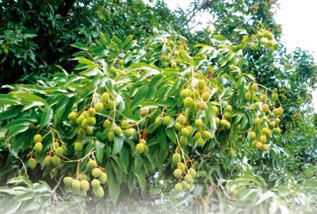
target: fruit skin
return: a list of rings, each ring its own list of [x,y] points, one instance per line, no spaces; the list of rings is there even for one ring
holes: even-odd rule
[[[186,167],[184,163],[180,162],[177,164],[177,168],[181,170],[183,173],[185,171]]]
[[[260,125],[261,121],[261,120],[258,116],[255,120],[255,125],[258,126]]]
[[[207,91],[206,91],[202,93],[201,98],[204,99],[202,100],[206,102],[207,101],[210,99],[210,93]]]
[[[196,141],[198,147],[203,147],[205,143],[203,138],[201,138],[197,139],[197,143]]]
[[[257,149],[262,149],[262,143],[259,141],[257,141],[256,146]]]
[[[273,93],[272,96],[272,101],[277,101],[278,99],[278,94],[277,93]]]
[[[89,182],[86,180],[81,180],[80,183],[80,189],[84,191],[85,192],[87,192],[89,190],[90,186]]]
[[[104,172],[103,171],[99,177],[99,180],[101,184],[105,184],[107,181],[107,174]]]
[[[96,120],[95,117],[90,117],[86,120],[88,120],[88,125],[95,125],[96,124]]]
[[[260,138],[261,143],[264,143],[262,144],[266,143],[267,139],[265,135],[261,135]]]
[[[106,92],[104,92],[101,96],[102,101],[107,102],[109,99],[110,95]]]
[[[43,146],[41,142],[37,142],[34,146],[34,148],[35,152],[39,153],[43,150]]]
[[[140,154],[142,154],[145,150],[145,145],[142,143],[138,143],[136,146],[136,152]]]
[[[190,131],[185,127],[186,128],[182,128],[181,133],[183,136],[189,136],[190,135]]]
[[[162,124],[163,120],[164,119],[160,116],[158,116],[157,118],[156,116],[155,123],[155,124],[159,126],[160,125]]]
[[[115,135],[116,134],[112,131],[111,130],[108,134],[108,138],[110,141],[114,141]]]
[[[231,105],[227,105],[225,108],[227,112],[228,111],[231,112],[232,110],[232,106]]]
[[[122,134],[122,129],[118,126],[116,126],[113,130],[116,135],[119,136]]]
[[[101,174],[101,170],[98,168],[94,168],[92,171],[92,176],[97,177],[99,177]]]
[[[42,136],[40,134],[36,134],[34,137],[34,141],[35,143],[40,142],[42,142]]]
[[[73,178],[71,177],[64,177],[63,181],[65,186],[69,186],[68,187],[72,186]]]
[[[171,117],[167,115],[168,116],[165,116],[163,120],[163,124],[167,126],[168,125],[169,125],[171,121]]]
[[[261,98],[262,102],[266,102],[267,98],[267,95],[263,94],[262,93]]]
[[[59,156],[54,155],[52,158],[52,164],[56,166],[60,164],[61,162],[61,160]]]
[[[97,179],[93,179],[91,182],[91,186],[94,188],[98,187],[99,185],[100,187],[100,181]]]
[[[146,144],[146,140],[145,139],[141,139],[140,142],[140,143],[145,144]]]
[[[36,159],[32,158],[31,157],[28,161],[28,164],[31,169],[35,169],[37,164],[37,163]]]
[[[187,97],[191,95],[191,91],[188,89],[183,89],[180,93],[181,97],[183,98]]]
[[[49,155],[47,155],[44,160],[44,164],[45,166],[49,166],[50,165],[52,161],[52,157]]]
[[[264,151],[268,151],[269,149],[269,145],[267,144],[263,144],[262,146]]]
[[[61,147],[57,147],[55,151],[55,155],[60,156],[64,153],[64,149]]]
[[[72,188],[75,192],[76,191],[80,190],[81,184],[80,186],[80,181],[79,180],[75,180],[75,178],[72,182]]]
[[[88,114],[91,116],[94,116],[96,114],[96,110],[94,108],[90,107],[88,110]]]
[[[251,98],[251,93],[249,92],[248,92],[245,94],[245,98],[248,102]]]
[[[172,157],[172,161],[174,164],[178,164],[181,160],[181,157],[179,153],[174,153]]]
[[[180,169],[175,169],[173,175],[175,176],[173,177],[179,178],[181,176],[182,172],[182,170]]]
[[[175,188],[176,192],[181,192],[183,189],[183,187],[181,183],[177,183],[176,185],[175,183]]]
[[[258,85],[255,83],[253,83],[251,87],[252,87],[252,90],[257,91],[258,89]]]
[[[195,121],[195,125],[199,127],[203,125],[203,121],[200,119],[196,119]]]
[[[199,109],[203,111],[205,110],[207,106],[206,105],[205,103],[200,101],[198,105]]]
[[[231,125],[229,121],[225,119],[222,119],[220,122],[222,126],[228,129],[230,129]]]
[[[147,113],[147,109],[141,109],[140,114],[141,117],[144,117]]]
[[[133,130],[131,128],[127,128],[129,129],[124,130],[124,134],[128,137],[131,137],[133,134]]]
[[[181,114],[182,115],[179,115],[177,119],[179,123],[183,125],[186,124],[187,119],[186,118],[185,116]]]
[[[87,170],[91,170],[95,168],[96,168],[97,164],[95,160],[92,160],[90,159],[87,164],[86,166]]]
[[[262,106],[262,110],[265,114],[266,113],[269,111],[269,107],[268,104],[263,104]]]
[[[196,170],[192,168],[191,167],[188,171],[188,173],[193,177],[191,178],[195,178],[196,174]]]
[[[204,131],[203,133],[203,137],[209,140],[212,138],[212,134],[208,131]]]
[[[83,144],[81,142],[77,141],[74,143],[74,149],[76,153],[77,151],[77,153],[81,151],[82,151],[83,147]]]
[[[104,191],[102,187],[100,186],[99,186],[94,189],[94,193],[96,197],[101,198],[104,196]]]
[[[281,133],[281,129],[277,127],[278,128],[273,128],[273,133],[277,135]]]
[[[197,86],[199,90],[203,90],[204,89],[206,84],[204,80],[199,80]]]
[[[70,120],[74,120],[72,121],[76,120],[77,116],[77,113],[75,112],[70,112],[68,115],[68,119]]]
[[[187,174],[184,178],[184,179],[188,184],[192,184],[193,182],[193,177],[189,174]]]
[[[183,102],[184,102],[184,106],[187,108],[191,107],[193,104],[193,99],[190,97],[186,97]]]
[[[121,123],[121,127],[124,129],[127,129],[129,126],[129,122],[127,120],[123,120]]]
[[[96,103],[94,107],[97,113],[98,112],[102,112],[104,108],[104,106],[102,102],[97,102],[99,103]]]
[[[108,119],[106,119],[103,124],[103,127],[106,128],[110,126],[111,125],[111,121]]]
[[[256,133],[252,131],[249,133],[251,139],[254,140],[256,139]]]
[[[224,116],[226,119],[230,119],[232,115],[231,116],[231,112],[227,111],[226,111],[224,115]]]

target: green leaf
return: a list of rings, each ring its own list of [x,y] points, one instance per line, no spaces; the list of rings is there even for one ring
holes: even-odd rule
[[[24,125],[19,125],[13,126],[10,130],[9,128],[9,133],[6,138],[6,142],[7,142],[12,138],[18,134],[21,133],[25,132],[29,127],[29,125],[23,124]]]
[[[104,144],[101,142],[97,140],[95,143],[96,157],[96,158],[98,162],[102,162],[103,160],[105,149],[105,144]]]
[[[148,89],[148,86],[144,85],[141,87],[140,87],[135,96],[132,102],[131,106],[135,106],[137,105],[145,99]]]
[[[122,136],[118,136],[120,137],[115,137],[114,144],[112,152],[112,156],[117,155],[121,150],[123,145],[124,139]]]
[[[181,51],[180,52],[182,59],[190,65],[193,66],[195,66],[195,62],[192,57],[188,55],[188,53],[183,50]]]
[[[114,205],[117,201],[120,194],[120,184],[116,179],[114,174],[110,163],[108,163],[106,169],[107,169],[108,181],[108,186],[109,194],[110,198]]]
[[[42,112],[42,116],[40,122],[41,128],[45,127],[52,119],[53,115],[53,111],[51,107],[50,106],[46,106],[43,113]]]
[[[32,93],[22,92],[20,93],[15,93],[14,96],[18,98],[20,98],[27,103],[36,102],[40,102],[46,105],[48,105],[48,103],[42,98]]]

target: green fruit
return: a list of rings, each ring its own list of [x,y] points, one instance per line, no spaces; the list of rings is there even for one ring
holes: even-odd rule
[[[185,116],[181,114],[181,115],[178,116],[178,122],[183,125],[186,123],[186,117]]]
[[[90,117],[86,120],[88,120],[88,125],[95,125],[96,124],[96,120],[95,117]]]
[[[230,105],[228,105],[225,107],[226,111],[231,112],[232,110],[232,106]]]
[[[80,115],[76,120],[77,125],[78,124],[82,124],[82,122],[84,118],[84,116]]]
[[[89,182],[86,180],[81,180],[80,183],[80,189],[85,192],[87,192],[89,190],[90,186]]]
[[[86,128],[86,132],[88,135],[92,135],[93,133],[93,128],[91,126],[87,126]]]
[[[59,156],[63,155],[64,151],[65,150],[61,147],[57,147],[55,151],[55,155]]]
[[[52,164],[56,166],[58,166],[61,162],[61,160],[59,156],[54,155],[52,158]]]
[[[215,112],[213,113],[217,115],[219,112],[219,111],[218,107],[213,105],[212,107],[212,111]],[[219,118],[218,117],[218,119],[219,119]]]
[[[81,127],[85,128],[88,127],[89,123],[89,120],[87,119],[83,119],[81,123]]]
[[[210,93],[208,91],[204,91],[202,94],[201,99],[202,97],[203,101],[207,102],[210,98]]]
[[[184,102],[184,106],[187,108],[191,107],[193,104],[193,99],[191,97],[187,97],[182,101]]]
[[[114,141],[115,135],[116,134],[112,131],[111,130],[108,134],[108,138],[110,141]]]
[[[142,154],[143,153],[145,149],[145,145],[142,143],[138,143],[136,146],[136,152],[140,154]]]
[[[92,171],[92,176],[97,177],[99,177],[101,174],[102,173],[100,169],[98,168],[94,168]]]
[[[119,136],[122,134],[122,131],[120,127],[118,126],[116,126],[116,128],[115,126],[113,130],[116,135]]]
[[[262,143],[266,143],[267,140],[266,135],[261,135],[260,138],[260,142]]]
[[[107,102],[108,107],[112,110],[114,109],[114,102],[113,101],[109,99]]]
[[[95,168],[96,168],[97,164],[95,160],[90,159],[87,164],[86,166],[87,170],[91,170]]]
[[[104,191],[102,187],[100,186],[99,186],[94,189],[94,193],[96,197],[101,198],[104,196]]]
[[[255,42],[251,42],[250,44],[250,48],[252,51],[256,50],[257,47],[256,46]]]
[[[195,137],[194,135],[195,139],[203,138],[202,137],[202,133],[200,132],[196,132]]]
[[[198,128],[199,127],[203,125],[203,121],[201,119],[197,119],[195,120],[195,124]]]
[[[109,95],[107,92],[104,92],[101,96],[102,101],[107,102],[108,101],[110,96]]]
[[[172,161],[174,164],[178,164],[181,160],[181,157],[179,153],[174,153],[172,157]]]
[[[273,128],[273,133],[277,135],[281,133],[281,129],[277,127],[278,128]]]
[[[41,142],[37,142],[34,146],[34,151],[38,153],[39,153],[43,150],[43,146]]]
[[[255,125],[258,126],[260,125],[261,121],[261,120],[258,116],[255,120]]]
[[[45,166],[49,166],[51,164],[52,158],[50,155],[47,155],[44,160],[44,164]]]
[[[97,102],[99,103],[96,103],[94,107],[97,113],[98,111],[99,113],[103,111],[104,107],[103,103],[101,102]]]
[[[97,179],[93,179],[91,182],[91,186],[94,188],[98,187],[99,185],[100,187],[100,181]]]
[[[257,139],[256,138],[256,133],[252,131],[249,133],[250,138],[253,140]]]
[[[277,101],[278,99],[278,94],[277,93],[273,93],[272,96],[272,101]]]
[[[181,133],[183,136],[189,136],[190,134],[189,130],[186,128],[182,128]]]
[[[77,151],[77,153],[81,151],[82,151],[83,147],[83,144],[81,142],[77,141],[74,143],[74,149],[76,153]]]
[[[28,164],[31,169],[35,169],[37,164],[37,162],[34,158],[30,158],[28,161]]]
[[[189,184],[185,181],[183,181],[181,182],[184,190],[189,190],[190,188],[190,184]]]
[[[94,108],[90,107],[88,110],[88,114],[91,116],[94,116],[96,114],[96,110]]]
[[[127,120],[123,120],[121,123],[121,127],[124,129],[127,129],[129,126],[129,122]]]
[[[182,172],[182,170],[180,169],[175,169],[173,175],[174,173],[174,177],[179,178],[181,176]]]
[[[65,186],[69,186],[68,187],[72,186],[73,178],[71,177],[64,177],[63,181]]]
[[[167,126],[168,125],[169,125],[171,121],[171,117],[167,115],[165,117],[164,115],[163,124]]]
[[[181,97],[183,98],[191,96],[191,90],[189,89],[183,89],[180,93]]]
[[[203,133],[202,133],[204,138],[208,139],[209,141],[212,137],[212,134],[208,131],[203,131]]]
[[[263,94],[261,96],[261,100],[262,102],[266,102],[267,98],[267,95]]]
[[[72,190],[75,191],[79,191],[81,186],[80,181],[79,180],[75,180],[75,178],[72,182]]]
[[[226,119],[230,119],[232,115],[231,116],[231,112],[226,111],[224,115],[224,116]]]
[[[177,168],[181,170],[183,173],[185,171],[186,167],[184,163],[180,162],[177,164]]]
[[[42,136],[40,134],[36,134],[34,137],[34,141],[35,143],[40,142],[42,142]]]
[[[175,186],[176,193],[177,192],[181,192],[183,189],[183,187],[181,183],[177,183]]]
[[[269,145],[268,144],[264,144],[263,143],[262,148],[264,151],[268,151],[269,149]]]
[[[191,126],[190,125],[186,126],[186,127],[189,132],[189,136],[191,136],[193,134],[194,130],[195,129]]]
[[[164,119],[160,116],[159,116],[155,118],[155,124],[158,126],[162,124],[163,120]]]
[[[110,120],[108,119],[106,119],[103,124],[103,127],[106,128],[110,126],[111,124]]]
[[[220,122],[220,120],[217,116],[215,120],[216,120],[216,126],[219,126]]]
[[[203,80],[199,80],[197,85],[199,90],[203,90],[205,88],[206,84],[207,83]]]
[[[174,124],[174,128],[179,131],[180,130],[184,127],[178,122],[177,122]]]
[[[132,136],[133,134],[133,130],[131,128],[127,128],[129,129],[124,130],[124,133],[128,138]]]
[[[76,120],[77,116],[77,113],[75,112],[70,112],[68,115],[68,119],[71,120]]]
[[[196,176],[196,170],[192,168],[191,167],[188,171],[188,172],[192,177],[193,178],[197,177]]]
[[[185,136],[181,136],[180,139],[180,143],[183,145],[187,145],[188,141],[187,137]]]
[[[83,174],[79,174],[78,176],[78,180],[81,180],[79,181],[83,180],[87,180],[88,178],[88,176],[87,175],[82,173]]]
[[[205,143],[204,139],[202,138],[198,138],[200,139],[197,139],[196,143],[198,147],[203,147]]]
[[[187,174],[184,178],[184,179],[188,184],[192,184],[193,182],[193,177],[189,174]]]
[[[146,140],[145,139],[141,139],[140,142],[140,143],[145,144],[146,144]]]
[[[104,172],[103,171],[99,177],[99,180],[101,184],[105,184],[107,181],[107,174]]]

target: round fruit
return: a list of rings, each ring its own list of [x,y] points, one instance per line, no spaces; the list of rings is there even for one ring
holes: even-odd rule
[[[204,99],[202,100],[206,102],[207,101],[210,99],[210,93],[208,91],[204,91],[206,92],[203,92],[201,98]]]
[[[148,109],[143,108],[145,109],[141,109],[140,114],[141,118],[142,117],[146,116],[148,111],[146,110]]]
[[[273,128],[273,133],[277,135],[281,133],[281,129],[277,127],[278,128]]]
[[[277,93],[273,93],[272,96],[272,101],[277,101],[278,99],[278,94]]]
[[[227,111],[226,111],[224,115],[224,117],[228,119],[231,118],[232,114],[231,116],[231,112]]]
[[[111,124],[110,120],[108,119],[106,119],[103,124],[103,127],[106,128],[110,126]]]
[[[186,128],[182,128],[181,133],[183,136],[189,136],[190,135],[190,131],[185,127]]]
[[[145,145],[142,143],[138,143],[136,146],[136,152],[140,154],[142,154],[143,153],[145,149]]]
[[[105,102],[107,102],[108,101],[110,96],[109,95],[107,92],[105,92],[101,95],[101,99]]]
[[[95,160],[90,159],[87,164],[86,166],[87,170],[91,170],[95,168],[96,168],[97,164]]]
[[[258,126],[260,125],[261,121],[261,120],[258,116],[255,120],[255,125]]]
[[[118,126],[116,126],[116,128],[115,126],[113,130],[116,135],[119,136],[122,134],[122,131],[120,127]]]
[[[248,102],[251,98],[251,93],[249,92],[248,92],[245,94],[245,98]]]
[[[90,107],[88,110],[88,114],[91,116],[94,116],[96,114],[96,110],[94,108]]]
[[[94,188],[98,187],[99,185],[100,187],[100,181],[97,179],[93,179],[91,182],[91,186]]]
[[[253,83],[252,86],[251,86],[253,91],[257,91],[258,89],[258,85],[255,83]]]
[[[276,123],[275,121],[271,121],[269,124],[270,127],[273,128],[275,127]]]
[[[83,119],[81,123],[81,127],[85,128],[86,127],[89,125],[89,120],[87,119]]]
[[[184,102],[184,106],[187,108],[191,107],[193,104],[193,99],[191,97],[187,97],[182,101]]]
[[[181,114],[181,115],[178,116],[178,120],[180,124],[184,125],[186,122],[186,117],[185,116]]]
[[[263,94],[262,93],[261,98],[262,102],[266,102],[267,98],[267,95]]]
[[[185,136],[181,136],[180,139],[180,143],[183,145],[187,145],[188,141],[187,137]]]
[[[179,161],[177,165],[178,169],[180,169],[183,173],[185,171],[186,167],[184,163],[180,162]]]
[[[191,95],[191,93],[190,89],[183,89],[180,93],[181,97],[183,98],[187,97]]]
[[[284,111],[282,107],[279,107],[277,112],[278,114],[278,116],[282,116],[283,112]]]
[[[173,175],[174,173],[174,177],[179,178],[181,176],[182,172],[182,170],[180,169],[175,169]]]
[[[205,110],[207,106],[206,105],[204,102],[200,101],[198,105],[199,109],[203,111]]]
[[[102,112],[104,108],[104,106],[102,102],[97,102],[99,103],[96,103],[94,107],[97,113],[98,112]]]
[[[256,138],[256,133],[252,131],[249,133],[250,138],[253,140],[257,139]]]
[[[47,155],[44,160],[44,164],[45,166],[49,166],[51,164],[52,158],[50,155]]]
[[[188,184],[192,184],[193,182],[193,177],[189,174],[187,174],[184,178],[184,179]]]
[[[93,133],[93,128],[91,126],[87,126],[86,128],[86,132],[88,135],[92,135]]]
[[[43,150],[43,146],[41,142],[37,142],[34,146],[34,151],[38,153],[39,153]]]
[[[97,177],[99,177],[101,174],[101,170],[98,168],[94,168],[92,171],[92,176]]]
[[[167,126],[168,125],[169,125],[171,121],[171,117],[167,115],[165,117],[164,115],[163,124]]]
[[[195,124],[198,128],[199,127],[203,125],[203,121],[201,119],[197,119],[195,120]]]
[[[127,120],[123,120],[121,123],[121,127],[124,129],[127,129],[129,126],[129,122]]]
[[[74,148],[75,152],[79,152],[82,151],[83,147],[83,144],[81,142],[77,141],[74,143]]]
[[[75,112],[70,112],[68,115],[68,119],[71,120],[76,120],[77,116],[77,113]]]
[[[278,119],[277,117],[275,120],[276,125],[279,125],[280,121],[279,117]]]
[[[129,129],[124,130],[124,133],[128,138],[132,136],[133,134],[133,130],[131,128],[127,128]]]
[[[266,143],[267,140],[266,135],[262,135],[260,136],[260,140],[262,143]]]
[[[193,177],[191,178],[195,178],[196,174],[196,170],[192,168],[191,167],[188,171],[188,173]]]
[[[86,120],[88,120],[88,125],[95,125],[96,124],[96,120],[95,117],[90,117]]]
[[[263,146],[262,146],[264,151],[268,151],[269,149],[269,145],[267,144],[263,144]]]
[[[231,147],[230,152],[230,156],[233,157],[234,157],[235,152]]]
[[[181,157],[179,153],[174,153],[172,157],[172,161],[174,164],[178,164],[181,160]]]
[[[42,136],[40,134],[36,134],[34,137],[34,141],[35,143],[40,142],[42,142]]]
[[[255,42],[251,42],[250,44],[250,48],[252,51],[256,50],[256,46]]]
[[[181,182],[184,190],[188,190],[190,187],[190,185],[185,181],[183,181]]]
[[[205,143],[203,138],[201,138],[197,139],[197,143],[196,141],[198,147],[203,147]]]
[[[89,190],[90,186],[89,182],[87,180],[84,180],[80,181],[80,189],[84,191],[85,192],[87,192]]]
[[[228,105],[225,107],[226,111],[231,112],[232,110],[232,106],[230,105]]]
[[[77,125],[78,124],[82,124],[82,122],[84,118],[84,116],[80,115],[76,120]]]
[[[203,80],[199,80],[197,85],[199,90],[203,90],[205,88],[206,82]]]
[[[61,147],[57,147],[55,151],[55,155],[60,156],[64,153],[64,149]]]
[[[203,133],[202,133],[204,138],[208,139],[209,141],[212,137],[212,134],[208,131],[203,131]]]
[[[68,187],[72,186],[73,178],[71,177],[64,177],[63,181],[65,186],[69,186]]]
[[[177,192],[181,192],[183,189],[183,187],[181,183],[177,183],[175,186],[176,193]]]
[[[139,143],[146,144],[146,140],[145,139],[141,139]]]
[[[34,158],[30,158],[28,161],[28,164],[31,169],[35,169],[37,164],[37,162]]]
[[[115,135],[116,134],[112,131],[111,130],[108,134],[108,138],[110,141],[114,141]]]
[[[262,106],[262,110],[265,114],[266,113],[269,111],[269,107],[268,104],[263,104]]]
[[[259,141],[257,141],[256,146],[257,149],[262,149],[262,143]]]
[[[103,171],[99,177],[99,180],[101,184],[105,184],[107,181],[107,174],[104,172]]]
[[[160,125],[162,124],[163,120],[164,119],[160,116],[159,116],[155,118],[155,124],[159,126]]]
[[[114,102],[113,101],[109,99],[107,102],[108,107],[112,110],[114,109]]]
[[[202,137],[202,133],[200,132],[196,132],[195,137],[194,135],[195,139],[198,139]]]
[[[83,174],[79,174],[77,178],[79,178],[77,179],[81,181],[82,180],[87,180],[88,178],[88,176],[87,175],[82,173]]]
[[[58,166],[61,162],[61,160],[59,156],[54,155],[52,158],[52,164],[56,166]]]
[[[80,190],[81,185],[79,180],[75,180],[75,178],[72,182],[72,188],[75,192],[76,191]]]
[[[219,126],[220,122],[220,120],[217,116],[216,118],[216,125]]]
[[[100,186],[99,186],[94,189],[94,193],[96,197],[101,198],[104,196],[104,191],[102,187]]]

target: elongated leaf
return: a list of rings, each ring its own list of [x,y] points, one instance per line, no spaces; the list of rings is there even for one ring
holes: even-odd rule
[[[42,116],[40,122],[41,128],[45,127],[52,119],[53,115],[53,111],[51,107],[50,106],[46,106],[43,113],[42,112]]]

